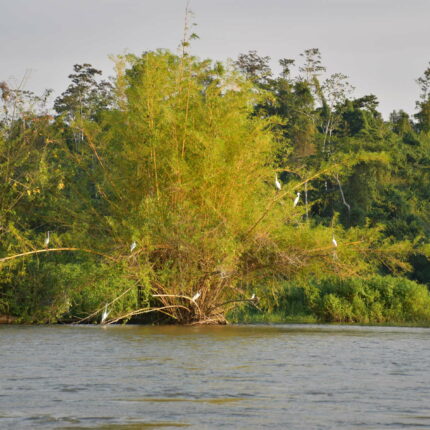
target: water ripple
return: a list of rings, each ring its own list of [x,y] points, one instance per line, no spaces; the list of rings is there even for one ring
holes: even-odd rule
[[[315,430],[334,429],[381,429],[430,428],[430,329],[375,327],[308,326],[172,327],[76,327],[58,326],[36,327],[0,327],[0,428],[5,430],[50,429],[90,429],[125,430],[190,427],[201,430],[214,428]]]

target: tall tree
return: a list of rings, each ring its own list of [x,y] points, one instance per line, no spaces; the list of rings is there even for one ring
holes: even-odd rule
[[[54,109],[59,115],[63,115],[65,119],[69,122],[79,117],[90,119],[94,119],[98,113],[110,107],[112,103],[112,85],[108,82],[104,80],[98,81],[97,77],[102,75],[101,71],[93,67],[89,64],[75,64],[73,67],[74,72],[68,76],[71,82],[67,89],[54,101]]]
[[[414,115],[417,120],[417,127],[419,131],[422,131],[427,133],[430,132],[430,66],[424,72],[422,76],[417,79],[417,82],[420,87],[421,92],[420,97],[421,100],[416,102],[416,106],[419,111]]]

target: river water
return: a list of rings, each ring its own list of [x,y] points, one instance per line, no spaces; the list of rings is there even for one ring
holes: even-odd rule
[[[373,429],[430,428],[430,330],[417,328],[357,327],[305,325],[201,327],[83,326],[0,326],[0,429],[92,429],[127,430],[168,428],[217,429]]]

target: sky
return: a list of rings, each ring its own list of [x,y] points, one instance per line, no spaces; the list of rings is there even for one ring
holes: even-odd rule
[[[319,48],[328,74],[340,72],[348,76],[357,97],[371,93],[379,96],[381,113],[387,118],[391,111],[401,109],[413,114],[419,95],[419,88],[415,81],[430,64],[430,0],[191,0],[190,6],[194,13],[195,31],[201,38],[193,42],[191,53],[199,57],[219,60],[236,59],[239,54],[255,49],[261,56],[271,56],[271,64],[276,70],[279,58],[294,58],[300,65],[300,53],[309,48]],[[138,54],[148,50],[164,48],[176,51],[183,34],[185,0],[0,0],[0,81],[5,80],[13,86],[19,84],[26,74],[25,89],[40,93],[47,88],[53,88],[55,97],[66,89],[73,64],[86,62],[103,71],[106,76],[114,74],[109,56],[128,52]]]

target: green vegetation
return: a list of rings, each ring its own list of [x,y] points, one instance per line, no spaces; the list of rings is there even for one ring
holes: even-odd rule
[[[282,73],[274,77],[266,58],[250,52],[229,65],[196,58],[189,54],[189,41],[184,40],[180,56],[164,50],[115,58],[116,76],[111,82],[100,80],[101,72],[87,64],[75,65],[68,89],[54,101],[54,113],[49,112],[49,92],[40,97],[1,82],[0,160],[0,313],[24,322],[98,321],[105,304],[109,304],[109,321],[123,321],[155,312],[155,321],[183,323],[223,323],[227,311],[232,320],[258,319],[374,323],[428,323],[430,316],[428,286],[430,282],[430,125],[430,68],[417,80],[422,90],[414,121],[404,111],[394,112],[386,122],[377,110],[378,101],[374,95],[352,98],[352,87],[340,72],[323,79],[324,69],[318,49],[305,50],[297,74],[293,75],[294,59],[281,59]]]
[[[337,277],[330,277],[318,280],[313,280],[301,286],[293,283],[285,283],[282,290],[277,292],[275,297],[267,299],[258,305],[247,305],[233,311],[229,316],[233,321],[249,323],[267,322],[272,323],[289,322],[302,323],[325,322],[369,324],[407,324],[428,325],[430,321],[430,295],[426,286],[404,278],[388,276],[375,276],[365,279],[354,278],[348,279],[341,279]]]

